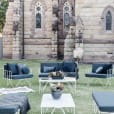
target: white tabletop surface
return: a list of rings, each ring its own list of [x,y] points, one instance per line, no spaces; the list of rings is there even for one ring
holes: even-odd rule
[[[68,107],[71,108],[69,107],[74,108],[75,106],[75,104],[71,95],[72,94],[62,94],[61,98],[59,99],[53,99],[52,95],[50,94],[43,94],[42,100],[41,103],[41,108],[47,108],[45,107],[50,108],[52,107],[57,108],[63,108]]]
[[[76,82],[76,78],[72,77],[64,77],[64,79],[50,79],[52,78],[45,79],[39,78],[39,81],[42,82]]]

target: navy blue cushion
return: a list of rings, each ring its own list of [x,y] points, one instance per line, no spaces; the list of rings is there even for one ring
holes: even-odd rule
[[[43,68],[44,72],[45,73],[54,72],[55,71],[55,67],[54,66],[48,67],[50,66],[44,66],[44,70]]]
[[[40,72],[39,77],[48,77],[49,73],[41,73]]]
[[[17,64],[13,63],[12,64],[8,63],[7,62],[8,67],[8,71],[9,69],[12,73],[12,75],[18,74]]]
[[[18,72],[19,74],[23,74],[22,70],[25,65],[25,64],[18,63],[17,66]]]
[[[0,113],[0,114],[12,114],[16,114],[14,113],[13,112],[18,111],[17,110],[19,107],[20,111],[20,114],[27,114],[27,112],[30,108],[30,105],[28,99],[26,95],[22,93],[19,93],[15,94],[11,94],[3,95],[5,96],[1,97],[0,102],[0,112],[2,111],[4,112]],[[13,113],[10,113],[8,112],[11,111]],[[7,110],[8,111],[7,113],[6,111]],[[4,109],[6,108],[6,110]]]
[[[17,74],[19,75],[12,75],[12,79],[19,79],[32,78],[33,76],[33,74],[19,74],[21,75]]]
[[[96,73],[96,69],[99,67],[103,67],[102,75],[103,74],[107,74],[107,70],[112,69],[112,64],[108,63],[93,63],[92,66],[92,72],[95,73]]]
[[[103,73],[106,74],[108,73],[106,72],[110,69],[112,69],[112,64],[104,64],[103,67]]]
[[[68,62],[70,61],[67,61],[63,62],[62,68],[64,73],[65,72],[75,72],[75,70],[76,66],[74,62],[72,61]]]
[[[107,75],[108,74],[102,74],[90,73],[86,73],[85,75],[86,77],[95,78],[108,78]]]
[[[30,72],[29,68],[26,66],[25,65],[22,69],[23,74],[29,74]]]
[[[96,69],[96,73],[99,74],[103,72],[103,67],[101,66]]]
[[[9,104],[6,104],[2,105],[4,104],[0,105],[0,114],[14,114],[18,111],[19,107],[20,106],[13,104],[15,105],[11,104],[7,105]]]
[[[94,92],[93,91],[92,96],[98,107],[100,111],[105,112],[114,112],[114,92]]]

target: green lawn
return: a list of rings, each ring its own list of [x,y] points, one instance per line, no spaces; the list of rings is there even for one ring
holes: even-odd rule
[[[114,79],[111,80],[112,85],[107,87],[103,85],[104,84],[106,83],[106,80],[102,80],[102,85],[101,82],[100,84],[98,79],[95,79],[91,84],[90,82],[90,86],[87,86],[88,83],[90,79],[86,78],[84,74],[89,70],[91,69],[91,65],[84,64],[80,64],[79,67],[79,73],[80,77],[78,81],[77,82],[77,92],[75,97],[73,97],[75,101],[76,105],[76,114],[92,114],[94,113],[92,105],[92,95],[91,97],[92,91],[113,91],[114,87]],[[30,67],[32,69],[34,77],[31,79],[32,87],[35,91],[34,93],[28,93],[27,95],[29,99],[31,107],[31,110],[27,113],[30,114],[40,114],[40,106],[42,95],[43,94],[39,94],[38,89],[38,75],[40,67],[40,63],[45,61],[37,60],[22,60],[18,61],[8,60],[0,60],[0,69],[2,69],[3,69],[3,65],[6,63],[12,63],[14,62],[19,63],[23,63]],[[0,70],[0,77],[1,75],[0,83],[0,87],[7,87],[6,84],[6,80],[4,80],[3,75],[3,74],[2,70]],[[66,88],[67,85],[66,84],[63,92],[67,93],[69,92]],[[51,89],[47,88],[46,93],[48,92],[49,94],[50,90]],[[54,114],[62,114],[60,113],[62,112],[58,111]],[[66,114],[70,114],[72,113],[68,113]],[[46,114],[50,114],[50,111],[49,113]],[[16,84],[16,82],[13,83]],[[23,84],[22,86],[24,86]]]

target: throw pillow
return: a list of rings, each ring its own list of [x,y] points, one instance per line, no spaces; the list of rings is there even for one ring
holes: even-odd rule
[[[97,75],[99,73],[102,73],[103,69],[103,67],[101,66],[97,68],[96,71]]]
[[[43,68],[44,73],[47,73],[55,71],[55,67],[44,66],[44,70]]]
[[[23,74],[22,70],[23,68],[24,66],[25,68],[25,64],[18,63],[17,66],[18,72],[19,74]]]
[[[22,69],[23,74],[29,74],[30,72],[29,68],[26,66],[25,65]]]
[[[17,65],[18,64],[12,63],[13,64],[7,63],[8,68],[12,73],[12,75],[14,75],[18,74]]]

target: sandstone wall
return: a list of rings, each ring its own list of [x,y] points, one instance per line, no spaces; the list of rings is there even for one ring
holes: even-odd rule
[[[84,55],[83,59],[85,62],[89,62],[108,61],[106,62],[113,61],[114,63],[114,59],[113,55],[114,51],[114,32],[105,32],[104,33],[102,24],[103,20],[101,18],[104,10],[107,6],[111,6],[114,7],[114,1],[112,0],[81,0],[77,0],[76,3],[76,18],[80,16],[83,21],[85,31],[84,29],[84,33],[83,35],[84,39]],[[77,30],[78,32],[78,29]]]
[[[52,28],[52,0],[26,0],[24,1],[25,3],[25,10],[24,14],[25,14],[24,20],[25,18],[25,26],[24,24],[25,30],[24,40],[25,44],[25,58],[41,58],[45,59],[50,57],[52,53],[52,48],[51,48],[53,35]],[[37,1],[38,1],[42,4],[43,10],[43,15],[42,19],[43,23],[42,29],[35,29],[35,5]]]
[[[14,34],[13,29],[13,11],[14,3],[13,2],[9,2],[9,6],[6,14],[6,21],[3,31],[3,57],[6,58],[12,58],[12,46]]]

